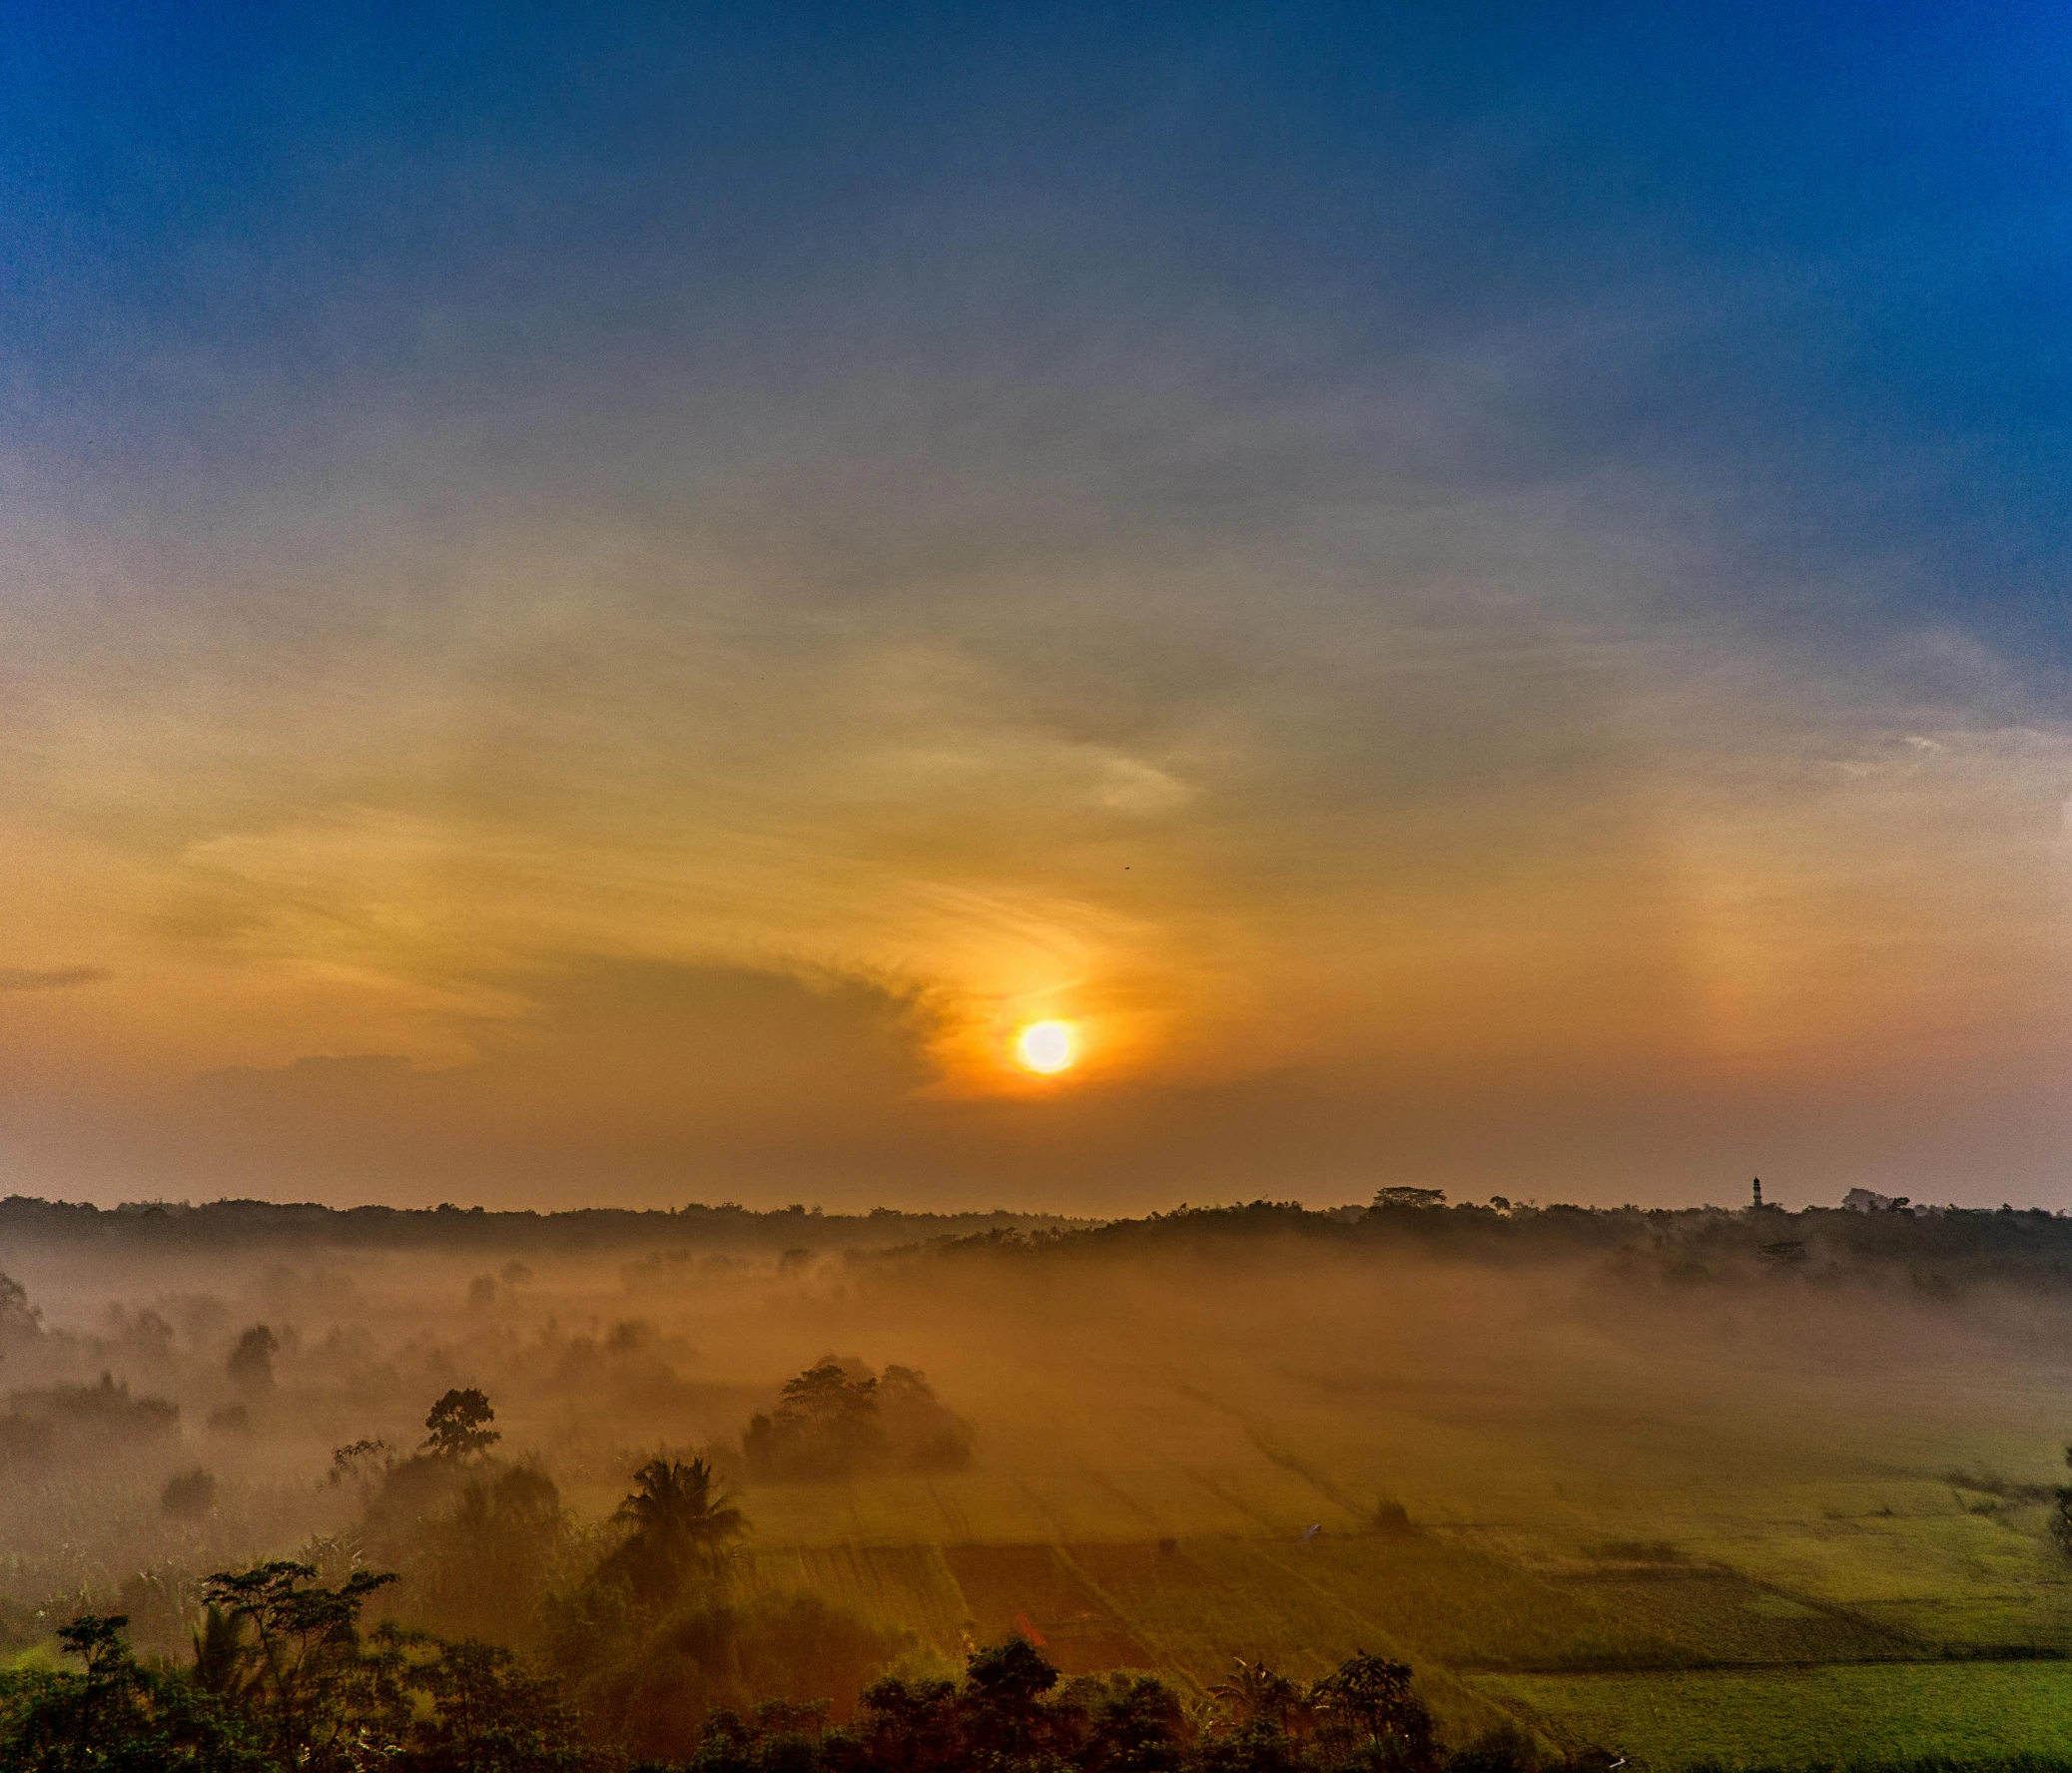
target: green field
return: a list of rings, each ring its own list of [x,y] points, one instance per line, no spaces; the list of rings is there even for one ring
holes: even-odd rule
[[[2045,1540],[2042,1506],[1951,1483],[1951,1470],[1999,1466],[2032,1482],[2040,1461],[2019,1425],[2053,1423],[2061,1389],[2032,1375],[1989,1386],[1958,1372],[1866,1377],[1846,1399],[1786,1372],[1729,1392],[1631,1379],[1615,1408],[1517,1373],[1477,1389],[1310,1374],[1272,1390],[1235,1368],[1153,1385],[1117,1356],[1073,1361],[1073,1387],[980,1420],[984,1457],[968,1474],[752,1490],[758,1583],[809,1585],[911,1632],[919,1651],[942,1659],[1013,1630],[1028,1631],[1067,1673],[1143,1666],[1203,1693],[1242,1655],[1309,1679],[1358,1648],[1411,1662],[1449,1739],[1512,1723],[1569,1752],[1598,1746],[1655,1767],[1902,1756],[2066,1753],[2072,1743],[2072,1573]],[[1410,1531],[1378,1530],[1372,1510],[1384,1495],[1408,1506]]]
[[[1764,1765],[1936,1756],[1971,1758],[2072,1751],[2072,1664],[2030,1662],[1842,1666],[1793,1671],[1755,1670],[1555,1676],[1473,1676],[1476,1688],[1498,1703],[1522,1706],[1562,1731],[1611,1746],[1660,1768],[1702,1762]]]
[[[2063,1752],[2072,1741],[2072,1662],[1966,1658],[1984,1646],[1930,1643],[1846,1608],[1719,1570],[1631,1569],[1537,1574],[1436,1534],[1289,1539],[1226,1536],[1175,1540],[759,1549],[750,1561],[759,1588],[807,1588],[912,1635],[918,1648],[941,1660],[1017,1631],[1030,1635],[1066,1674],[1121,1667],[1155,1669],[1199,1692],[1223,1677],[1238,1654],[1310,1678],[1357,1648],[1412,1661],[1444,1730],[1457,1741],[1509,1721],[1569,1751],[1600,1745],[1658,1766],[1897,1755]]]
[[[1243,1656],[1307,1680],[1359,1648],[1410,1662],[1450,1741],[1510,1723],[1568,1750],[1600,1746],[1667,1769],[1703,1761],[2071,1750],[2072,1569],[2048,1542],[2039,1485],[2055,1480],[2072,1423],[2072,1344],[2031,1320],[1924,1310],[1911,1295],[1749,1287],[1645,1294],[1621,1279],[1342,1261],[1251,1248],[1160,1265],[942,1265],[756,1300],[703,1284],[683,1290],[677,1327],[713,1378],[788,1371],[828,1349],[917,1364],[977,1432],[970,1470],[746,1486],[755,1584],[807,1588],[909,1635],[916,1656],[946,1667],[973,1643],[1027,1630],[1067,1673],[1150,1667],[1200,1697]],[[651,1438],[724,1447],[751,1401],[719,1389],[645,1421]],[[570,1473],[611,1418],[565,1398],[513,1436],[563,1448]],[[578,1510],[601,1515],[622,1491],[622,1467],[592,1465]]]

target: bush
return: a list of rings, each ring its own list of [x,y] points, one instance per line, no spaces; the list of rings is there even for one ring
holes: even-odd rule
[[[751,1473],[762,1478],[801,1480],[843,1479],[869,1470],[889,1468],[917,1471],[962,1469],[971,1462],[974,1438],[970,1425],[941,1403],[919,1370],[889,1366],[881,1378],[860,1364],[846,1364],[830,1356],[787,1383],[775,1413],[754,1416],[743,1438],[743,1452]]]
[[[198,1468],[168,1479],[161,1492],[160,1503],[162,1511],[172,1518],[190,1520],[201,1518],[214,1508],[217,1490],[217,1479],[205,1469]]]

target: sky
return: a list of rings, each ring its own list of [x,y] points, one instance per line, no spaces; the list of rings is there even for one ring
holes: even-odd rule
[[[1831,1202],[1857,1184],[1935,1201],[2072,1207],[2072,29],[2060,7],[760,6],[337,9],[11,5],[0,55],[0,1191],[80,1198],[1045,1208],[1099,1214],[1259,1196],[1354,1202],[1391,1183],[1583,1203]],[[1016,1063],[1021,1031],[1065,1021],[1077,1062],[1045,1077]]]

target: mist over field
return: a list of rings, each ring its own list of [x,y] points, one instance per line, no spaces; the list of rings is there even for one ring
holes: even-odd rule
[[[2072,40],[2063,6],[1266,4],[166,6],[21,0],[0,29],[0,1773],[2072,1773]]]
[[[2049,1686],[1966,1698],[1948,1725],[1886,1691],[1887,1748],[2037,1746],[2072,1640],[2072,1583],[2047,1530],[2058,1448],[2072,1430],[2072,1222],[2040,1214],[1446,1207],[1406,1190],[1369,1209],[1264,1204],[1086,1226],[1004,1214],[949,1219],[693,1208],[670,1213],[509,1214],[0,1204],[4,1616],[13,1650],[32,1653],[75,1610],[122,1610],[139,1653],[189,1658],[205,1621],[204,1576],[292,1557],[335,1584],[357,1568],[401,1575],[366,1599],[366,1619],[502,1644],[557,1674],[603,1744],[688,1757],[716,1706],[825,1701],[840,1724],[873,1680],[954,1676],[977,1647],[1024,1640],[1071,1678],[1141,1670],[1210,1716],[1237,1658],[1309,1682],[1357,1650],[1409,1665],[1444,1741],[1514,1735],[1547,1754],[1694,1752],[1688,1692],[1666,1743],[1659,1720],[1678,1683],[1947,1674]],[[741,1518],[697,1564],[656,1576],[626,1497],[654,1460],[699,1467]],[[493,1441],[438,1450],[426,1417],[443,1397],[480,1392]],[[1845,1696],[1794,1726],[1797,1751],[1861,1735]]]

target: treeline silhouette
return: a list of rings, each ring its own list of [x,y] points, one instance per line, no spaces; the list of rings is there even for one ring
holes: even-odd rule
[[[882,1678],[864,1688],[852,1722],[832,1726],[828,1701],[778,1698],[681,1719],[693,1742],[681,1759],[640,1753],[641,1717],[592,1720],[567,1703],[557,1683],[502,1646],[359,1622],[366,1600],[396,1578],[362,1571],[330,1587],[306,1564],[278,1560],[208,1578],[211,1609],[191,1666],[141,1665],[128,1649],[123,1615],[81,1615],[58,1633],[84,1671],[19,1670],[0,1677],[0,1754],[15,1773],[355,1773],[378,1766],[404,1773],[591,1773],[682,1768],[707,1773],[959,1773],[965,1769],[1166,1773],[1504,1773],[1543,1766],[1526,1736],[1501,1732],[1449,1755],[1441,1748],[1407,1666],[1359,1653],[1307,1686],[1240,1663],[1235,1678],[1195,1708],[1153,1676],[1123,1673],[1067,1680],[1024,1637],[971,1653],[961,1680]],[[1605,1768],[1612,1757],[1594,1754],[1581,1764]]]
[[[885,1251],[876,1260],[1015,1258],[1039,1261],[1249,1252],[1269,1247],[1399,1254],[1496,1267],[1588,1262],[1619,1279],[1685,1287],[1751,1281],[1780,1285],[1897,1284],[1931,1297],[1994,1284],[2043,1293],[2072,1292],[2072,1217],[2037,1209],[1921,1208],[1902,1203],[1888,1210],[1737,1208],[1543,1207],[1498,1196],[1485,1203],[1448,1204],[1442,1190],[1389,1186],[1367,1206],[1313,1211],[1296,1202],[1260,1199],[1232,1206],[1192,1207],[1089,1226],[998,1227],[930,1241],[915,1251]]]
[[[1231,1677],[1194,1704],[1156,1677],[1125,1671],[1065,1679],[1026,1637],[971,1652],[960,1680],[884,1676],[863,1688],[852,1718],[836,1725],[827,1699],[765,1698],[745,1706],[696,1707],[689,1695],[643,1695],[645,1707],[584,1714],[551,1673],[500,1645],[359,1621],[366,1602],[397,1579],[363,1570],[328,1587],[309,1564],[278,1560],[208,1578],[209,1611],[189,1666],[139,1664],[124,1639],[125,1616],[83,1614],[57,1633],[83,1670],[19,1669],[0,1675],[0,1764],[20,1773],[1607,1773],[1627,1763],[1605,1750],[1550,1757],[1524,1732],[1501,1728],[1451,1750],[1439,1741],[1408,1666],[1359,1652],[1308,1684],[1240,1659]],[[2072,1759],[2026,1756],[1849,1762],[1851,1773],[2068,1773]],[[649,1753],[656,1741],[691,1743],[684,1753]]]
[[[432,1208],[350,1207],[229,1199],[203,1203],[142,1201],[111,1208],[18,1195],[0,1198],[0,1247],[33,1242],[85,1243],[108,1248],[224,1250],[309,1245],[395,1251],[487,1250],[573,1255],[688,1241],[710,1247],[826,1250],[1018,1228],[1058,1228],[1076,1223],[1059,1215],[1004,1211],[936,1213],[877,1208],[859,1214],[827,1213],[800,1204],[761,1212],[731,1202],[660,1209],[581,1208],[547,1213],[440,1205]]]
[[[1881,1210],[1545,1206],[1494,1196],[1484,1203],[1449,1203],[1439,1189],[1389,1185],[1366,1205],[1322,1209],[1267,1199],[1097,1222],[1026,1213],[826,1213],[799,1205],[759,1213],[731,1203],[645,1211],[597,1208],[546,1213],[457,1208],[331,1207],[231,1199],[202,1204],[140,1202],[109,1209],[17,1195],[0,1199],[0,1248],[85,1244],[104,1249],[223,1251],[290,1247],[569,1255],[641,1250],[659,1280],[699,1253],[780,1256],[780,1269],[836,1253],[857,1260],[994,1253],[1126,1254],[1288,1241],[1320,1248],[1389,1250],[1495,1265],[1592,1259],[1676,1284],[1765,1275],[1807,1282],[1900,1278],[1931,1294],[1993,1282],[2046,1291],[2072,1290],[2072,1217],[2035,1209],[1932,1208],[1900,1202]],[[487,1275],[478,1284],[493,1298],[497,1280]]]

